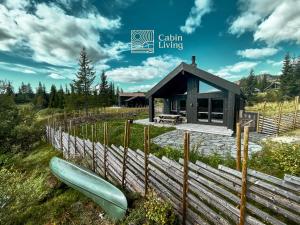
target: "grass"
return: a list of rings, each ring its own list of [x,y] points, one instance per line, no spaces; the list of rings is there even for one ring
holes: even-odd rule
[[[0,154],[0,178],[1,182],[0,189],[0,224],[11,225],[23,224],[30,225],[42,224],[49,225],[54,225],[58,224],[63,225],[75,224],[86,225],[96,224],[105,225],[110,225],[114,224],[105,215],[101,208],[79,192],[69,187],[58,180],[50,173],[49,164],[50,159],[54,156],[61,156],[60,152],[55,150],[47,144],[43,143],[32,150],[27,152],[17,153],[10,153]],[[160,224],[151,222],[147,216],[144,204],[146,204],[148,200],[135,193],[124,192],[127,198],[129,207],[128,214],[124,219],[118,223],[119,225]],[[151,212],[154,214],[163,218],[166,216],[159,211],[154,211],[160,208],[155,207]],[[170,203],[165,202],[159,202],[159,206],[165,206]]]
[[[13,224],[113,224],[108,220],[102,219],[98,216],[103,212],[99,207],[87,198],[78,192],[68,187],[59,181],[50,173],[49,166],[49,160],[54,156],[61,156],[59,152],[53,149],[48,144],[42,144],[29,152],[25,152],[16,154],[10,153],[0,155],[0,175],[1,179],[0,192],[0,206],[2,205],[0,212],[0,224],[4,224],[8,225]],[[6,199],[2,196],[9,196],[10,198]]]
[[[262,114],[260,115],[270,116],[274,116],[278,115],[279,111],[279,103],[275,102],[267,102],[265,106],[265,111],[264,108],[264,103],[258,103],[252,106],[248,106],[246,107],[246,111],[254,112],[258,112]],[[295,110],[295,101],[293,100],[289,101],[284,101],[282,107],[282,113],[287,113],[294,112]]]

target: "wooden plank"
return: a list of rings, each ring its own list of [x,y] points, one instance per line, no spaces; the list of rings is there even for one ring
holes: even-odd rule
[[[275,193],[283,196],[291,200],[299,203],[300,201],[300,196],[293,193],[285,190],[279,187],[275,186],[271,184],[260,180],[253,177],[249,177],[248,180],[250,182],[257,186],[259,186],[265,189]],[[239,178],[241,178],[241,174],[240,172],[224,166],[220,165],[218,167],[220,170],[235,176]],[[296,203],[294,205],[295,209],[297,209],[300,213],[300,205]]]
[[[190,170],[189,175],[191,180],[192,178],[195,183],[199,182],[200,184],[204,185],[211,190],[219,194],[221,194],[226,200],[226,198],[232,201],[237,204],[239,204],[240,200],[236,195],[228,191],[222,186],[216,185],[218,184],[214,182],[209,180],[204,177],[199,175],[196,173]],[[282,222],[273,217],[256,207],[249,203],[248,202],[246,206],[249,211],[250,211],[255,215],[264,220],[273,224],[283,225],[286,224]],[[193,165],[195,164],[190,163]]]
[[[293,184],[298,186],[299,189],[300,186],[300,177],[293,176],[291,175],[285,174],[284,179],[286,181]]]
[[[296,214],[280,206],[282,202],[275,198],[274,199],[274,194],[251,185],[250,184],[249,189],[254,192],[247,192],[247,197],[268,208],[284,216],[284,217],[296,222],[300,222],[300,218]],[[196,162],[196,167],[194,168],[198,173],[202,174],[207,177],[237,192],[239,192],[241,183],[240,179],[228,174],[224,174],[224,173],[205,164],[199,161]],[[283,200],[284,204],[289,201]],[[283,204],[285,208],[287,206]]]
[[[259,179],[264,180],[271,183],[275,185],[281,186],[281,187],[289,190],[290,191],[295,191],[300,192],[300,186],[296,186],[288,183],[283,180],[273,176],[267,174],[261,173],[261,172],[250,169],[248,169],[248,175],[252,176]]]

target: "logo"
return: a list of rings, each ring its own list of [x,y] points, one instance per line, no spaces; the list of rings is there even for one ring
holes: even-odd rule
[[[154,53],[154,30],[131,30],[131,53]]]

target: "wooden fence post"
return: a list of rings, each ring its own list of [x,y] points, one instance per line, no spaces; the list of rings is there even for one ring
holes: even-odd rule
[[[92,135],[91,133],[92,137],[91,135],[92,145],[92,168],[95,173],[95,167],[96,169],[95,164],[95,150],[94,135],[94,126],[95,125],[91,124],[91,131]]]
[[[263,130],[265,118],[265,116],[266,104],[267,104],[265,100],[263,107],[262,114],[262,124],[260,130],[261,133]]]
[[[46,134],[47,142],[50,143],[50,126],[49,119],[48,117],[47,124],[47,130]]]
[[[62,126],[60,126],[60,145],[61,151],[63,151],[63,147],[62,134]]]
[[[293,127],[294,131],[297,127],[297,118],[298,114],[297,116],[298,112],[298,108],[299,100],[299,96],[296,96],[295,99],[295,110],[294,114]]]
[[[259,133],[259,126],[260,118],[260,114],[258,111],[256,121],[256,132]]]
[[[240,208],[240,212],[239,225],[244,225],[245,223],[245,216],[246,206],[247,182],[247,170],[248,152],[249,134],[249,128],[250,127],[246,126],[244,128],[244,147],[243,156],[242,175],[242,182],[241,193]]]
[[[185,132],[184,137],[184,163],[183,168],[184,166],[183,183],[183,193],[182,198],[183,196],[182,203],[182,224],[185,225],[186,223],[187,202],[188,183],[188,174],[189,154],[190,140],[190,136],[189,132]]]
[[[77,150],[77,142],[76,131],[76,127],[75,125],[73,129],[74,141],[74,149],[75,153],[74,151],[75,155],[75,157],[78,151]]]
[[[237,123],[236,124],[236,150],[237,148],[236,157],[236,170],[241,171],[241,126],[239,122]]]
[[[280,131],[281,122],[282,114],[282,109],[283,103],[279,103],[279,110],[278,114],[277,127],[277,135],[279,135]]]
[[[126,171],[126,166],[127,154],[129,142],[130,128],[129,121],[128,119],[125,123],[124,138],[124,144],[123,161],[122,178],[122,185],[123,189],[125,187]]]
[[[107,178],[107,153],[108,139],[107,122],[105,122],[104,125],[104,177]]]
[[[145,181],[144,179],[145,187],[144,192],[144,196],[146,196],[148,192],[148,157],[150,145],[150,127],[148,126],[146,127],[144,127],[144,173],[145,171],[144,177]]]
[[[68,128],[68,139],[67,152],[67,156],[69,160],[70,157],[70,134],[71,130],[70,129],[70,125]]]
[[[82,132],[83,148],[83,154],[85,158],[86,155],[86,151],[85,140],[84,131],[84,127],[82,124],[81,128]]]

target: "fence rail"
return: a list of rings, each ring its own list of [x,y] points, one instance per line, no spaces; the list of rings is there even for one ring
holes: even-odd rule
[[[257,124],[257,131],[261,133],[268,134],[279,134],[299,128],[300,128],[300,111],[296,111],[298,112],[292,113],[281,114],[271,117],[264,116],[262,115],[258,115]]]
[[[149,153],[149,130],[145,129],[145,151],[138,150],[134,151],[128,147],[128,139],[124,138],[125,147],[112,145],[108,145],[109,140],[105,136],[103,144],[74,136],[69,133],[63,132],[61,128],[57,129],[47,126],[47,139],[55,148],[62,151],[65,158],[71,158],[75,156],[88,158],[94,171],[114,183],[121,185],[124,180],[124,187],[134,192],[138,192],[144,195],[147,188],[152,188],[163,198],[169,201],[185,224],[220,224],[224,225],[235,224],[248,224],[252,225],[269,224],[281,225],[300,224],[300,178],[288,175],[281,179],[256,171],[249,169],[243,172],[237,171],[221,165],[217,169],[198,161],[194,163],[188,161],[188,153],[189,137],[185,136],[185,157],[177,162],[166,157],[159,158]],[[240,214],[242,188],[245,192],[245,216]],[[243,216],[244,223],[239,220]],[[107,124],[104,129],[107,133]],[[130,128],[126,127],[128,133]]]

